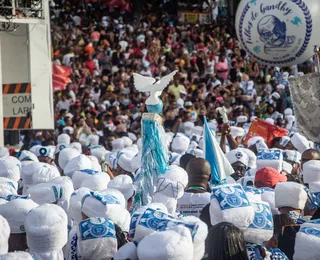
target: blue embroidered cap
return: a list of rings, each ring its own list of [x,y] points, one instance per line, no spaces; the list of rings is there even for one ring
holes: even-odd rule
[[[80,222],[79,227],[80,232],[82,241],[87,240],[99,238],[105,238],[107,237],[116,239],[116,233],[114,223],[108,218],[90,218]]]

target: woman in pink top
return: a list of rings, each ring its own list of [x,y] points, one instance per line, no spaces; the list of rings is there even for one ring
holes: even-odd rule
[[[218,78],[226,80],[228,78],[229,70],[227,60],[226,62],[225,57],[224,55],[220,55],[219,57],[219,61],[216,65],[216,73]]]

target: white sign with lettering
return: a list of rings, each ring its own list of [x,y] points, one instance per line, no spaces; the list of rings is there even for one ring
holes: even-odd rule
[[[3,97],[3,117],[23,117],[27,116],[28,113],[31,113],[32,109],[31,94],[29,93],[21,93],[19,94],[4,94]]]

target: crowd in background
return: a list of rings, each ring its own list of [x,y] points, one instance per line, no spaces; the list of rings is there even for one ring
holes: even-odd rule
[[[232,22],[218,15],[210,25],[186,24],[160,6],[145,5],[139,18],[128,12],[103,6],[100,1],[57,0],[51,6],[52,58],[55,65],[71,70],[70,82],[65,88],[54,92],[55,131],[24,131],[20,152],[0,148],[0,260],[21,259],[54,260],[72,259],[93,260],[201,260],[320,259],[319,247],[320,243],[319,209],[320,201],[320,154],[313,143],[298,133],[289,87],[289,78],[314,71],[312,60],[287,68],[272,67],[259,64],[242,49],[238,42]],[[135,73],[158,80],[175,70],[179,71],[161,95],[164,106],[162,111],[165,144],[168,151],[168,170],[157,179],[149,204],[137,209],[137,203],[144,150],[141,137],[141,119],[146,110],[146,95],[137,91],[131,75]],[[215,133],[216,141],[210,143],[223,155],[217,165],[224,160],[233,173],[215,186],[212,182],[214,168],[206,152],[208,145],[205,116],[211,133]],[[268,139],[258,136],[246,139],[252,122],[267,124],[269,128],[278,127],[286,129],[286,135]]]

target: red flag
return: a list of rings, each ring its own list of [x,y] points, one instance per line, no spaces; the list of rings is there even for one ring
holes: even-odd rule
[[[53,72],[52,70],[53,76],[52,75],[53,85],[53,90],[56,91],[61,91],[65,89],[67,84],[70,83],[71,83],[71,81],[69,77],[71,75],[72,71],[72,69],[66,66],[53,64]]]

